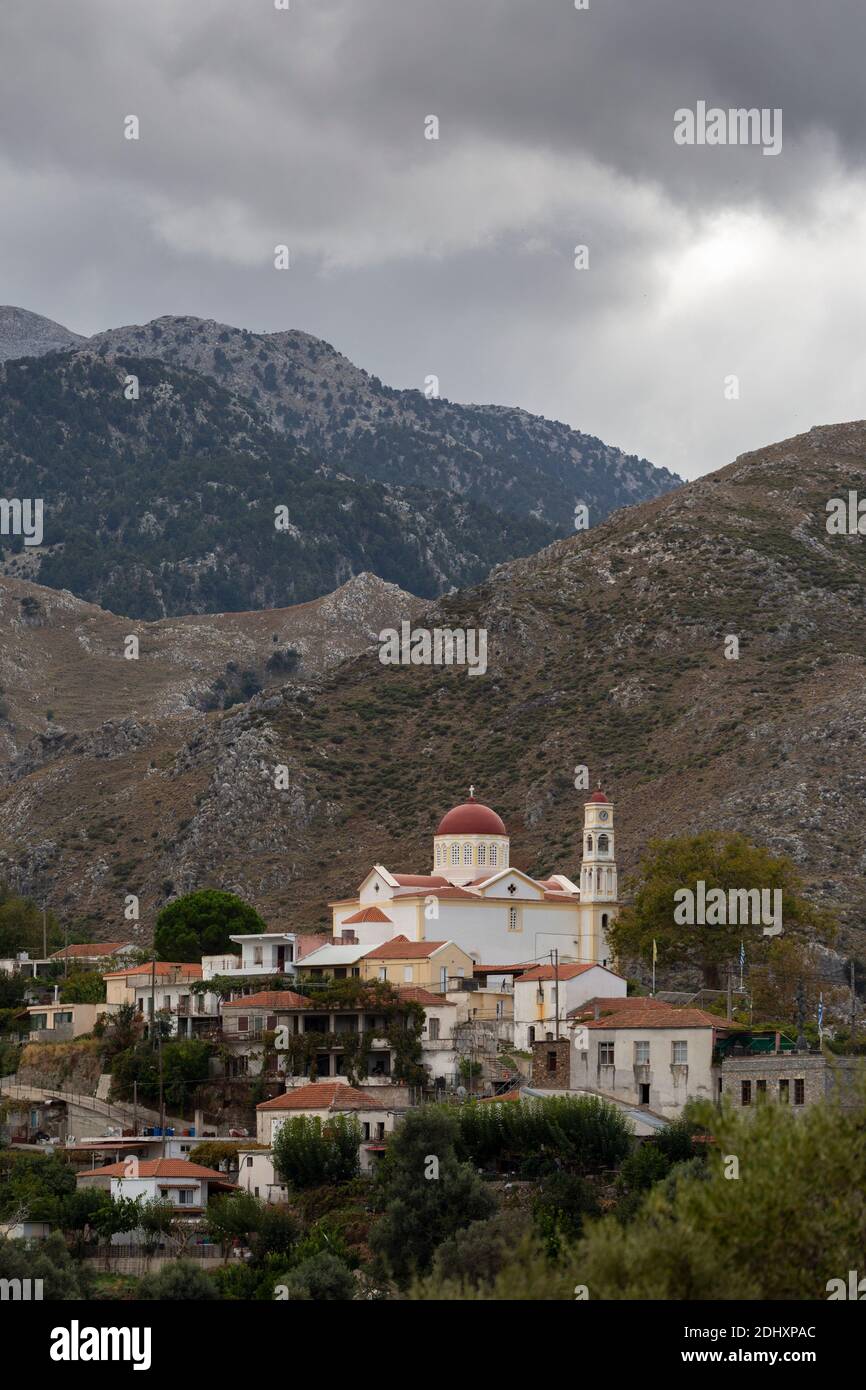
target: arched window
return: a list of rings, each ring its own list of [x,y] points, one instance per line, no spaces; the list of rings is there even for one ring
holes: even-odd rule
[[[606,932],[608,925],[608,914],[604,913],[601,919],[602,931]]]
[[[459,844],[453,843],[451,846],[451,854],[450,856],[452,865],[459,865]]]
[[[588,835],[586,840],[586,844],[587,852],[591,853],[593,848],[593,843],[592,836]]]
[[[437,866],[441,865],[441,855],[442,851],[440,845],[437,845],[436,850],[436,864]]]
[[[486,846],[483,844],[479,844],[478,849],[478,865],[485,865],[486,861]]]
[[[464,865],[472,865],[472,846],[469,842],[464,845],[463,856]]]
[[[609,849],[609,837],[605,834],[600,834],[598,838],[598,851],[601,853],[607,853]]]
[[[490,866],[495,867],[497,863],[497,846],[493,843],[490,847]]]

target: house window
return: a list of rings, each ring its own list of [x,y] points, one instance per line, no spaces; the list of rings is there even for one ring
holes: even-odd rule
[[[534,1026],[530,1026],[528,1030],[528,1040],[531,1045],[536,1041],[535,1030]]]
[[[515,905],[508,908],[508,930],[513,932],[520,931],[519,910]]]
[[[277,1027],[277,1019],[276,1015],[268,1015],[266,1019],[266,1027],[268,1031],[275,1031]]]
[[[378,979],[383,982],[387,980],[387,968],[381,965],[378,969]]]
[[[647,1083],[641,1083],[639,1087],[639,1104],[642,1106],[649,1106],[650,1102],[650,1085]]]
[[[555,1073],[557,1069],[557,1051],[548,1051],[546,1068],[548,1073]]]
[[[472,845],[468,843],[464,845],[463,856],[464,865],[472,865]]]
[[[263,947],[254,947],[253,960],[255,965],[263,965]]]
[[[600,1066],[610,1065],[614,1065],[614,1041],[600,1042],[598,1045],[598,1057]]]
[[[250,1169],[253,1165],[253,1156],[247,1156],[246,1161],[246,1166]]]
[[[741,1106],[748,1106],[751,1104],[752,1092],[751,1080],[743,1080],[741,1083]]]
[[[193,1201],[193,1192],[189,1189],[180,1189],[178,1192],[178,1201],[179,1205],[192,1205]]]
[[[649,1065],[650,1059],[650,1044],[648,1040],[646,1041],[636,1041],[634,1044],[634,1061],[636,1066],[644,1066]]]
[[[486,865],[486,847],[483,843],[478,846],[478,865]]]
[[[790,1101],[790,1085],[788,1079],[781,1079],[779,1082],[779,1101],[783,1104],[788,1104]]]
[[[767,1083],[766,1079],[758,1079],[756,1082],[756,1091],[758,1099],[766,1099],[767,1091]]]
[[[799,1078],[794,1080],[794,1105],[803,1105],[805,1102],[805,1083],[804,1079]]]
[[[364,1141],[369,1141],[371,1129],[370,1122],[363,1122],[362,1127],[362,1132]]]
[[[331,1057],[330,1052],[316,1055],[316,1071],[319,1078],[327,1077],[331,1075]]]
[[[672,1044],[672,1063],[675,1065],[686,1065],[688,1061],[688,1045],[687,1041],[674,1041]]]
[[[440,1020],[437,1018],[430,1018],[428,1021],[428,1027],[429,1039],[432,1041],[438,1040],[440,1035]]]
[[[385,1122],[377,1122],[376,1127],[377,1132],[376,1136],[378,1140],[383,1140],[385,1136]]]
[[[403,974],[404,982],[411,983],[413,979],[413,968],[410,964],[409,966],[404,966]]]
[[[447,992],[448,978],[448,967],[443,965],[440,969],[440,977],[439,981],[440,985],[440,989],[443,993]]]
[[[249,1032],[249,1016],[239,1016],[237,1020],[237,1028],[239,1032]]]
[[[491,867],[495,867],[497,864],[497,846],[494,844],[489,847],[489,862]]]
[[[459,855],[460,847],[457,843],[451,845],[451,854],[450,856],[452,865],[459,865]]]

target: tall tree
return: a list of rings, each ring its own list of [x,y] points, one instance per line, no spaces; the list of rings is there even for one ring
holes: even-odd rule
[[[250,934],[266,932],[266,924],[254,909],[235,894],[219,890],[201,890],[183,896],[164,907],[157,917],[154,944],[157,958],[164,961],[198,962],[203,955],[236,951],[236,945],[229,940],[233,934]]]

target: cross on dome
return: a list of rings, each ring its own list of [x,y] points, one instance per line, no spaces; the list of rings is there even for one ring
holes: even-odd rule
[[[469,792],[470,800],[475,800],[475,788],[474,784],[470,784]]]

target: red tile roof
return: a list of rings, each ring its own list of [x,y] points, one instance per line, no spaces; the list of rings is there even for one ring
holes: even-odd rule
[[[456,1004],[452,1003],[444,994],[435,994],[421,986],[407,985],[397,987],[397,992],[401,998],[411,1002],[416,1002],[428,1007],[434,1006],[456,1008]]]
[[[385,1108],[381,1102],[365,1092],[345,1084],[331,1081],[314,1083],[287,1091],[276,1097],[257,1105],[257,1111],[304,1110],[324,1110],[335,1111],[377,1109]]]
[[[105,942],[101,943],[94,943],[74,944],[59,950],[49,956],[49,960],[62,960],[66,958],[98,958],[113,955],[131,943],[122,942]]]
[[[557,976],[557,972],[552,965],[542,965],[529,970],[520,977],[519,983],[530,981],[553,981]],[[563,981],[578,977],[589,970],[595,968],[593,964],[586,963],[582,964],[573,964],[563,963],[558,966],[558,978]]]
[[[423,886],[427,887],[448,886],[448,881],[445,877],[438,875],[391,874],[399,886]]]
[[[491,1096],[481,1098],[481,1103],[500,1102],[513,1102],[521,1100],[521,1094],[519,1089],[515,1088],[505,1092]]]
[[[419,959],[427,958],[447,943],[446,941],[410,941],[406,936],[398,936],[368,951],[364,957],[365,960],[386,960]]]
[[[214,1181],[226,1182],[225,1174],[184,1159],[168,1159],[163,1158],[152,1160],[137,1160],[136,1176],[143,1178],[207,1179]],[[120,1162],[93,1169],[85,1169],[77,1176],[81,1177],[97,1175],[123,1178],[129,1176],[126,1163]]]
[[[629,1010],[640,1010],[645,1008],[662,1009],[670,1007],[662,1001],[658,1000],[651,996],[627,996],[623,997],[605,996],[595,996],[568,1012],[567,1018],[584,1019],[593,1018],[596,1007],[602,1015]]]
[[[278,1012],[311,1006],[312,1002],[309,998],[290,990],[283,991],[262,991],[238,1000],[227,1001],[222,1005],[223,1009],[237,1009],[262,1008]]]
[[[392,925],[392,920],[377,906],[373,905],[364,908],[344,919],[340,925],[344,926],[358,923],[371,922],[385,923]]]
[[[661,1007],[649,1007],[642,1009],[628,1009],[597,1020],[590,1019],[583,1025],[592,1029],[612,1030],[621,1029],[674,1028],[711,1028],[726,1031],[736,1027],[725,1020],[699,1009],[681,1008],[663,1004]]]

